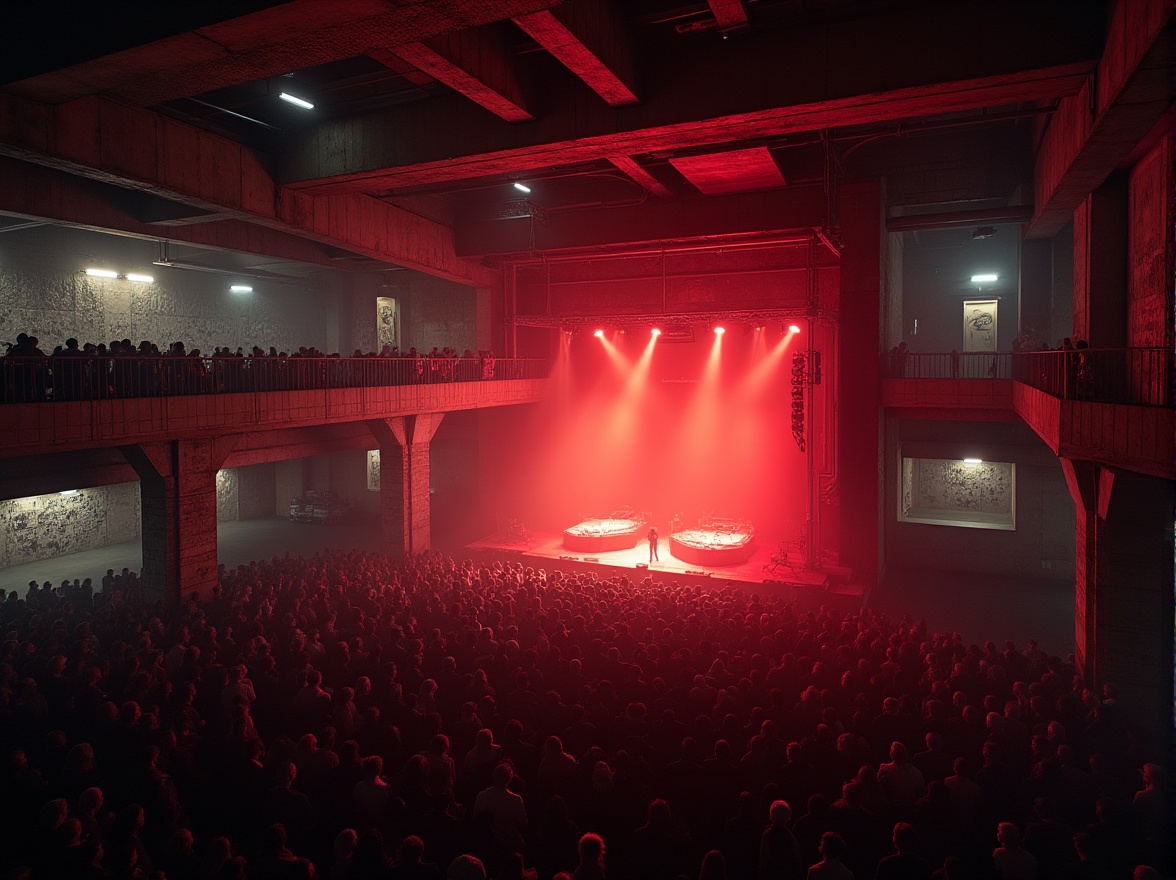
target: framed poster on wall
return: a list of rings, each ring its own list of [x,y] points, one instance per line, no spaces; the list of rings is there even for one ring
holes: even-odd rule
[[[997,329],[998,299],[978,301],[964,301],[963,306],[963,352],[997,352]]]
[[[396,298],[386,297],[376,297],[377,350],[382,350],[386,345],[396,349],[399,345],[398,325],[399,321],[398,306]]]

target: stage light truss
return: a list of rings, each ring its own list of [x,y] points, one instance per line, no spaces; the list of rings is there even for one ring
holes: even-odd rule
[[[747,324],[753,326],[763,326],[789,322],[797,318],[812,317],[811,312],[803,306],[792,308],[683,312],[669,312],[634,314],[587,315],[516,315],[507,320],[509,324],[522,327],[575,329],[587,326],[597,327],[603,324],[610,327],[657,326],[668,332],[673,326],[727,324]],[[822,310],[815,316],[818,322],[838,323],[836,313]]]

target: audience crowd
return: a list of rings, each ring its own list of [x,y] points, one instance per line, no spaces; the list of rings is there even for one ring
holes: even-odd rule
[[[1160,878],[1168,843],[1167,780],[1156,756],[1164,751],[1130,724],[1113,686],[1090,690],[1067,660],[1012,643],[977,645],[873,612],[799,612],[783,599],[743,591],[537,570],[514,563],[473,564],[431,554],[401,560],[334,550],[311,558],[277,558],[222,572],[213,596],[168,608],[145,601],[133,572],[107,573],[100,590],[75,582],[8,593],[0,608],[0,877],[47,878],[244,878],[598,880],[788,880],[792,878]]]
[[[303,346],[292,353],[254,346],[248,353],[242,348],[216,347],[209,356],[179,340],[162,350],[147,340],[136,346],[128,339],[96,344],[71,338],[46,355],[38,338],[22,332],[0,360],[0,402],[23,402],[53,400],[82,400],[169,395],[426,383],[526,377],[500,374],[493,351],[463,352],[447,347],[420,353],[415,347],[404,352],[387,344],[378,352],[356,350],[349,359]]]

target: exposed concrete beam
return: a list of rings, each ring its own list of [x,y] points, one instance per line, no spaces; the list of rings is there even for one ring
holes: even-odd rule
[[[1030,4],[994,0],[996,7],[952,2],[806,31],[752,33],[738,41],[738,53],[725,42],[667,59],[651,73],[655,80],[644,103],[618,112],[579,92],[566,95],[541,118],[525,127],[486,122],[483,114],[457,100],[431,102],[424,116],[419,108],[393,108],[326,124],[291,137],[291,148],[279,157],[281,182],[300,188],[324,186],[375,190],[515,173],[548,166],[783,135],[800,131],[900,120],[1030,101],[1049,100],[1076,94],[1095,64],[1099,48],[1087,25],[1053,1]],[[958,33],[969,32],[978,46],[1001,45],[1002,52],[959,52]],[[906,63],[880,66],[865,61],[875,56],[878,45],[886,45]]]
[[[432,0],[391,4],[384,0],[350,0],[346,3],[332,3],[319,0],[294,0],[271,8],[6,86],[11,93],[55,104],[94,94],[109,93],[144,106],[240,84],[366,53],[370,49],[385,49],[444,33],[544,10],[558,4],[560,0]]]
[[[590,87],[612,107],[623,107],[638,103],[634,79],[635,65],[628,28],[610,0],[577,0],[550,11],[543,11],[514,17],[515,23]]]
[[[627,156],[610,157],[610,161],[620,170],[651,194],[660,198],[667,198],[673,195],[672,191],[635,161]]]
[[[121,187],[144,192],[282,232],[308,238],[447,279],[483,287],[499,286],[499,273],[456,257],[449,228],[356,192],[321,195],[279,191],[262,159],[248,149],[224,138],[148,111],[93,96],[53,107],[0,94],[0,156],[6,156]]]
[[[147,240],[165,239],[213,249],[237,251],[338,269],[359,268],[333,258],[331,252],[317,243],[295,235],[234,219],[196,225],[177,226],[170,223],[146,223],[124,204],[131,193],[50,168],[0,157],[0,211],[34,220],[81,228],[117,233]]]
[[[363,421],[341,425],[332,425],[270,431],[252,432],[241,436],[234,448],[225,459],[224,467],[239,467],[313,456],[346,450],[376,448],[376,442]]]
[[[805,235],[825,223],[826,200],[821,186],[807,186],[767,192],[667,201],[652,201],[630,207],[610,207],[565,214],[549,214],[544,224],[523,217],[506,221],[469,222],[456,228],[457,251],[462,255],[515,254],[543,251],[596,249],[603,250],[695,240],[713,240],[725,237],[769,236],[778,232],[793,231]]]
[[[708,0],[709,5],[720,31],[725,32],[740,30],[747,27],[749,23],[747,13],[742,0]]]
[[[1037,156],[1035,172],[1035,215],[1026,232],[1029,238],[1052,238],[1068,223],[1086,195],[1095,190],[1129,155],[1168,110],[1173,102],[1174,55],[1171,25],[1176,3],[1171,0],[1118,0],[1110,24],[1105,51],[1092,78],[1087,80],[1078,94],[1063,101],[1054,115]]]
[[[426,41],[409,43],[395,48],[393,53],[438,81],[443,83],[508,122],[522,122],[534,119],[534,114],[529,110],[520,80],[499,29],[492,25],[445,34]]]

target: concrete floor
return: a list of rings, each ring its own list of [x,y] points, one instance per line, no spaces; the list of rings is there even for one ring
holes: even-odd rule
[[[908,615],[925,621],[931,631],[960,632],[968,642],[1015,640],[1019,647],[1032,637],[1045,651],[1063,656],[1074,650],[1074,586],[1072,582],[890,568],[883,584],[869,593],[868,606],[894,616]],[[375,551],[379,545],[379,527],[376,521],[358,521],[341,527],[291,523],[282,517],[220,523],[219,546],[221,563],[231,566],[276,555],[311,555],[323,549],[344,547]],[[0,569],[0,588],[25,591],[30,580],[41,582],[90,577],[97,584],[108,569],[141,568],[141,543],[137,540],[100,549]],[[437,540],[437,546],[459,555],[464,544]]]

